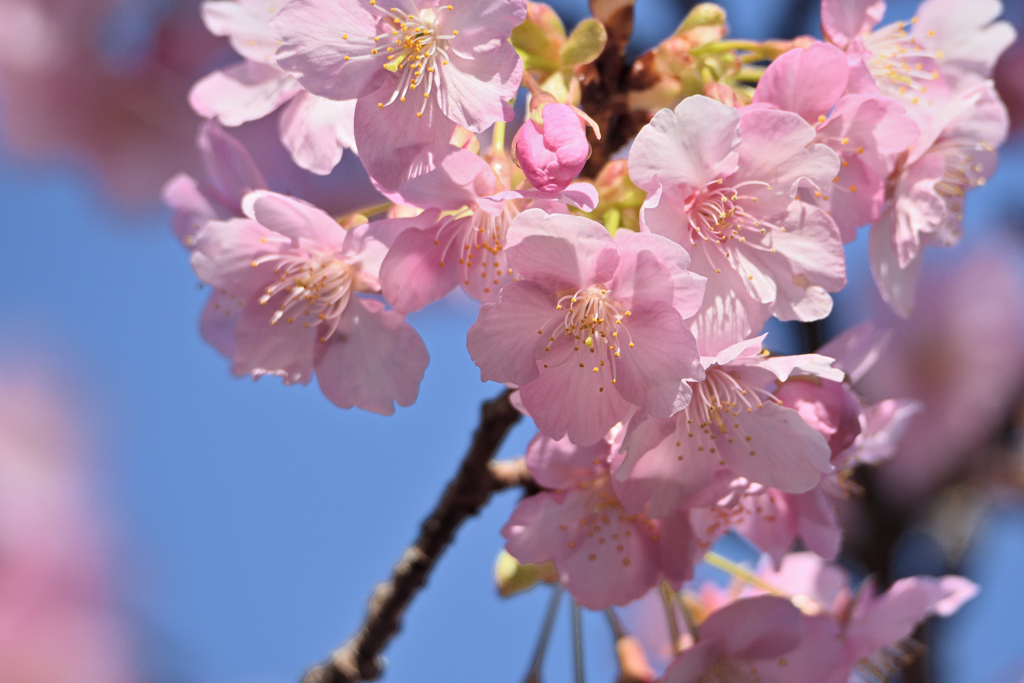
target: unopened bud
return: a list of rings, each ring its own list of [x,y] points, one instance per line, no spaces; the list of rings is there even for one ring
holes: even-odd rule
[[[504,598],[526,590],[541,582],[552,583],[558,581],[558,573],[552,562],[548,562],[541,564],[524,564],[520,563],[506,551],[502,550],[499,554],[495,566],[495,579],[500,593]]]
[[[511,38],[512,43],[522,58],[526,69],[551,73],[561,70],[561,52],[567,40],[565,28],[556,11],[544,3],[527,3],[527,17],[525,22],[513,30]]]
[[[533,111],[518,133],[513,144],[516,160],[528,180],[535,188],[544,192],[559,192],[565,189],[580,172],[589,158],[590,148],[585,131],[584,123],[570,104],[548,103]],[[541,112],[542,124],[536,122],[535,112]]]
[[[725,26],[727,16],[725,9],[714,3],[700,3],[691,9],[677,30],[677,36],[697,27],[718,26]]]

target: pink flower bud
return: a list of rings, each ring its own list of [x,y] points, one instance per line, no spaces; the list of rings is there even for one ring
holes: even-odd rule
[[[536,188],[544,192],[558,192],[566,188],[580,172],[588,159],[590,148],[586,138],[584,124],[570,105],[551,103],[543,106],[541,113],[543,124],[539,125],[531,118],[527,119],[516,138],[515,145],[516,158],[528,181]]]

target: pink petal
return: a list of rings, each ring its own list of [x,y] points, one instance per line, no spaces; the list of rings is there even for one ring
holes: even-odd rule
[[[264,264],[253,268],[253,260],[259,256],[276,251],[281,241],[280,236],[253,220],[233,219],[226,221],[210,221],[197,233],[191,263],[198,277],[204,282],[215,287],[227,290],[245,300],[264,289],[267,283],[275,278],[272,264]]]
[[[354,148],[354,122],[355,100],[333,101],[303,92],[294,98],[282,113],[279,122],[282,142],[289,151],[296,165],[318,175],[328,175],[341,160],[344,148]]]
[[[589,609],[603,609],[611,605],[624,605],[637,599],[658,583],[660,576],[660,549],[654,540],[649,526],[639,521],[635,522],[614,507],[605,508],[604,514],[593,512],[600,500],[593,496],[590,509],[584,511],[584,515],[570,521],[578,528],[586,518],[588,533],[579,537],[576,553],[557,563],[562,582],[580,605]]]
[[[886,4],[883,0],[822,0],[821,12],[823,32],[828,40],[842,48],[846,47],[853,39],[866,34],[880,22],[885,12]]]
[[[497,303],[482,306],[477,320],[469,330],[467,337],[467,347],[474,362],[481,370],[481,381],[508,382],[522,386],[536,379],[539,375],[536,356],[562,318],[555,309],[556,301],[554,294],[533,282],[519,281],[502,288]],[[548,434],[554,438],[562,438],[564,431],[560,434]]]
[[[453,148],[451,152],[439,159],[436,169],[412,179],[393,194],[395,199],[420,208],[436,208],[444,210],[456,210],[471,204],[488,195],[492,195],[496,181],[496,176],[487,163],[479,156],[467,150]],[[502,200],[500,208],[504,208]]]
[[[336,100],[355,99],[374,92],[386,81],[392,81],[397,77],[383,68],[385,57],[370,54],[374,46],[373,36],[377,35],[378,15],[372,13],[360,2],[338,2],[334,0],[296,0],[288,2],[271,24],[271,30],[281,43],[276,55],[279,67],[295,74],[306,89],[314,94]]]
[[[288,293],[283,291],[262,305],[258,293],[245,301],[238,324],[236,336],[236,347],[232,372],[237,376],[253,374],[256,378],[266,374],[281,376],[286,384],[309,383],[313,376],[313,368],[320,333],[318,324],[307,327],[300,321],[289,323],[283,318],[275,324],[270,323],[272,316]]]
[[[842,51],[831,45],[817,42],[805,49],[798,48],[785,53],[769,66],[758,83],[753,100],[754,104],[765,103],[782,110],[795,113],[813,125],[817,125],[819,116],[827,116],[846,89],[848,74],[847,57]]]
[[[396,238],[381,267],[381,288],[389,303],[399,312],[410,313],[440,299],[458,286],[460,277],[458,260],[463,242],[459,237],[464,231],[472,229],[469,219],[447,220],[435,225],[430,225],[429,221],[437,219],[437,211],[422,214],[424,229],[413,228],[404,231]]]
[[[761,329],[771,314],[770,307],[756,300],[748,294],[746,279],[739,274],[732,263],[717,250],[700,244],[692,252],[692,270],[708,278],[702,309],[690,321],[691,329],[697,339],[701,354],[705,356],[712,356],[734,344],[745,340]]]
[[[474,132],[481,132],[497,121],[510,121],[514,115],[509,101],[514,98],[522,78],[523,64],[518,54],[509,42],[502,41],[495,48],[479,52],[468,59],[454,52],[450,54],[449,64],[443,68],[442,85],[438,93],[444,113],[458,124]]]
[[[342,409],[356,407],[385,415],[394,414],[394,403],[406,407],[414,404],[430,357],[421,338],[399,312],[383,310],[381,302],[352,296],[335,333],[328,341],[316,365],[317,378],[324,395]]]
[[[457,125],[442,114],[435,97],[430,99],[421,117],[417,117],[420,105],[413,102],[397,102],[382,108],[377,105],[389,101],[391,92],[384,88],[358,100],[355,113],[355,139],[361,160],[372,179],[382,192],[395,193],[409,180],[433,170],[445,156],[456,150],[449,142]]]
[[[746,496],[743,501],[743,516],[741,520],[733,524],[734,530],[771,557],[776,567],[780,566],[782,559],[792,548],[798,534],[799,520],[793,506],[793,495],[769,489],[757,496]]]
[[[730,181],[734,185],[744,181],[757,181],[767,183],[771,188],[751,187],[752,193],[760,199],[755,211],[766,218],[785,209],[801,184],[824,190],[829,187],[841,167],[836,153],[823,145],[814,145],[816,130],[796,114],[771,109],[751,108],[743,110],[741,127],[744,140],[739,147],[740,163],[737,172]]]
[[[726,430],[721,430],[713,423],[710,428],[712,434],[718,433],[712,445],[716,445],[721,457],[732,471],[762,485],[793,493],[802,493],[816,487],[822,476],[832,470],[830,462],[831,452],[824,437],[808,425],[796,411],[769,401],[749,412],[741,408],[738,415],[725,416]],[[697,442],[709,443],[700,437]],[[731,442],[727,441],[729,436],[735,439]]]
[[[827,293],[840,291],[846,283],[845,255],[836,225],[823,210],[801,203],[794,203],[783,220],[778,223],[787,230],[771,232],[771,242],[777,253],[758,252],[756,263],[765,272],[769,273],[778,288],[773,311],[781,320],[816,320],[827,316],[833,304]]]
[[[546,284],[556,290],[582,287],[609,281],[615,272],[619,259],[612,237],[604,227],[594,221],[578,216],[550,214],[538,209],[524,211],[515,218],[507,233],[505,251],[508,261],[523,277]]]
[[[274,66],[275,53],[279,44],[270,31],[269,23],[283,4],[273,0],[211,0],[201,4],[201,16],[206,27],[213,35],[229,37],[232,46],[237,53],[249,60]]]
[[[620,263],[611,286],[618,301],[627,306],[632,306],[644,301],[658,300],[670,303],[684,319],[693,316],[699,309],[703,301],[706,279],[689,271],[690,256],[680,245],[660,235],[623,230],[616,233],[615,242],[620,258]]]
[[[711,614],[699,628],[700,640],[720,642],[724,657],[746,660],[781,656],[793,650],[800,642],[803,636],[802,616],[799,610],[786,599],[770,596],[761,596],[752,598],[741,599]]]
[[[683,99],[674,111],[664,110],[657,113],[651,122],[640,131],[630,150],[629,157],[629,172],[631,178],[639,187],[651,191],[656,176],[664,184],[680,185],[695,190],[718,178],[726,177],[736,169],[737,159],[735,151],[740,142],[739,113],[733,108],[700,95]]]
[[[162,196],[164,203],[174,209],[171,225],[174,233],[187,248],[191,249],[195,242],[195,236],[207,221],[218,218],[218,211],[200,189],[194,179],[183,173],[175,176],[163,187]]]
[[[228,358],[234,358],[236,348],[235,339],[244,301],[225,290],[216,289],[212,294],[201,316],[200,327],[203,338],[223,355]]]
[[[810,551],[827,560],[834,560],[838,555],[841,548],[843,531],[835,512],[835,504],[824,491],[817,489],[806,493],[788,497],[798,521],[798,532],[802,542]]]
[[[641,512],[648,503],[647,512],[652,518],[667,517],[685,506],[710,483],[720,467],[718,458],[707,452],[689,452],[680,460],[680,450],[675,444],[688,436],[685,421],[679,422],[675,418],[667,420],[650,420],[638,427],[630,426],[631,434],[625,443],[630,449],[630,458],[636,460],[634,465],[624,461],[622,472],[628,472],[628,478],[620,483],[616,476],[615,487],[620,499],[630,512]],[[664,435],[662,440],[652,445],[644,442],[651,440],[646,432],[650,432],[652,437]]]
[[[197,82],[189,93],[189,103],[198,115],[210,118],[217,118],[224,126],[236,126],[262,118],[274,111],[302,89],[293,77],[271,66],[255,62],[245,61],[212,73]]]
[[[530,442],[525,457],[530,472],[541,486],[548,489],[569,488],[581,482],[600,476],[605,473],[610,452],[610,444],[603,440],[589,447],[579,447],[565,439],[555,440],[538,433]]]
[[[588,366],[580,368],[569,337],[563,335],[551,344],[551,353],[541,352],[545,367],[539,370],[539,377],[519,387],[521,398],[540,430],[552,438],[559,439],[566,435],[572,442],[582,446],[591,445],[602,439],[613,426],[624,419],[633,407],[607,382],[606,373],[596,373]],[[505,288],[504,292],[521,284],[514,283]],[[559,326],[563,319],[560,315],[555,321]]]
[[[300,200],[268,191],[259,190],[246,195],[243,201],[243,211],[265,227],[291,239],[294,245],[303,240],[310,240],[321,248],[333,250],[339,248],[344,241],[347,233],[335,220],[322,210]]]
[[[702,683],[706,673],[721,659],[721,642],[702,640],[680,653],[672,662],[665,671],[660,683]]]
[[[579,521],[587,515],[590,498],[589,492],[573,489],[557,493],[545,491],[521,500],[501,531],[506,541],[506,550],[522,563],[541,563],[553,560],[561,561],[575,554],[586,533]]]
[[[459,36],[449,42],[453,50],[464,56],[474,56],[481,50],[492,49],[494,43],[507,40],[513,29],[525,22],[527,11],[527,3],[523,0],[476,0],[472,2],[460,3],[441,15],[444,29],[459,29]],[[445,2],[438,0],[435,5],[445,6]]]
[[[621,333],[619,339],[629,339],[629,346],[623,348],[614,368],[617,376],[616,390],[628,401],[643,408],[653,417],[668,418],[689,404],[692,393],[688,381],[703,377],[703,368],[700,364],[696,341],[686,328],[678,312],[665,302],[654,301],[636,308],[622,324],[625,334]]]
[[[957,611],[960,606],[974,597],[978,590],[977,585],[961,577],[948,576],[940,578],[928,577],[914,577],[902,579],[894,583],[888,591],[876,597],[863,600],[858,604],[847,630],[846,639],[856,658],[869,656],[881,649],[911,635],[919,623],[931,615],[947,616]]]
[[[831,672],[841,665],[843,649],[839,624],[831,616],[805,617],[803,619],[803,638],[798,646],[781,657],[772,656],[750,662],[751,668],[756,668],[759,676],[764,683],[823,683]]]
[[[869,252],[874,280],[884,301],[901,317],[909,317],[914,299],[914,291],[920,268],[920,257],[910,261],[905,269],[900,267],[898,256],[893,243],[893,234],[895,219],[893,211],[887,211],[877,224],[872,226],[869,237]]]
[[[197,143],[207,177],[233,215],[240,216],[242,197],[250,191],[267,188],[266,182],[255,163],[243,145],[236,139],[223,130],[215,121],[207,121],[201,127]]]

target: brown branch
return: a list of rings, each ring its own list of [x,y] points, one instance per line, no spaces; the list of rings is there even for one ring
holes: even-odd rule
[[[367,615],[357,634],[333,653],[327,662],[311,669],[304,677],[303,683],[352,683],[375,680],[383,673],[380,653],[400,628],[403,614],[415,595],[425,583],[435,563],[451,542],[456,531],[465,520],[478,513],[495,491],[523,485],[528,490],[536,486],[522,461],[493,462],[492,458],[510,429],[521,417],[509,401],[510,390],[499,397],[483,405],[481,419],[465,458],[434,511],[423,523],[419,537],[414,545],[407,549],[396,566],[390,580],[377,586],[370,600]]]

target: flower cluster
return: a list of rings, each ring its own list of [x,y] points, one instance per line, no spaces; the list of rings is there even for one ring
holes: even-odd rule
[[[908,579],[878,596],[866,582],[854,596],[846,583],[825,595],[797,583],[830,572],[843,543],[838,507],[856,492],[852,470],[891,458],[917,402],[893,398],[868,404],[853,387],[877,358],[887,334],[870,324],[849,330],[815,353],[781,356],[764,348],[768,318],[809,323],[826,318],[848,277],[844,246],[868,225],[872,273],[884,300],[900,315],[909,315],[924,246],[950,246],[960,238],[965,195],[991,176],[1008,118],[989,78],[995,60],[1014,38],[995,0],[985,12],[968,11],[958,0],[925,0],[918,18],[876,29],[885,3],[822,0],[823,37],[749,48],[769,66],[743,72],[735,48],[724,42],[724,19],[703,4],[670,41],[636,63],[647,84],[630,95],[628,121],[642,121],[617,160],[589,155],[612,118],[582,96],[580,81],[614,36],[592,19],[567,36],[549,8],[518,0],[206,0],[203,17],[212,33],[228,37],[243,61],[209,75],[193,87],[190,102],[207,121],[199,138],[209,178],[176,177],[166,188],[176,232],[189,250],[196,275],[214,290],[201,322],[204,337],[231,361],[235,375],[279,375],[289,384],[317,380],[331,402],[386,414],[414,402],[429,359],[425,345],[404,317],[460,288],[481,305],[465,342],[482,378],[515,388],[514,403],[539,428],[524,461],[541,491],[522,500],[503,529],[508,551],[520,563],[553,563],[559,581],[588,609],[624,605],[661,586],[677,597],[694,628],[663,676],[665,681],[845,681],[866,663],[884,670],[916,622],[931,614],[950,614],[974,592],[962,579]],[[280,108],[280,138],[298,166],[318,174],[330,173],[346,148],[359,157],[386,205],[339,217],[269,188],[242,146],[221,128],[261,118]],[[771,563],[743,594],[687,602],[681,591],[717,538],[735,532],[764,552]],[[507,151],[504,140],[519,88],[529,90],[528,114]],[[796,543],[817,555],[792,555]]]

